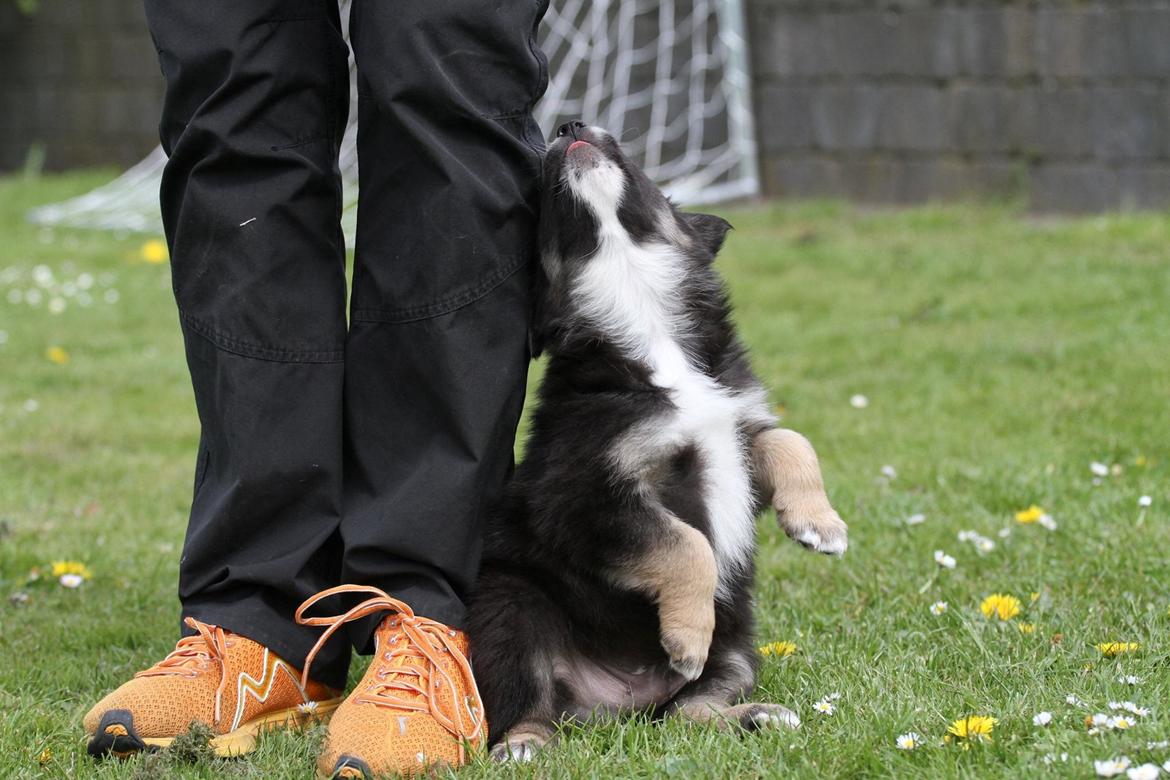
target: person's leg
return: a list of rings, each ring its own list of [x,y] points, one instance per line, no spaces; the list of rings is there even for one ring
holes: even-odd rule
[[[534,259],[537,194],[542,138],[530,114],[546,83],[545,62],[535,43],[535,29],[545,4],[537,0],[394,0],[354,0],[350,35],[359,73],[360,198],[350,326],[345,365],[345,462],[342,581],[382,588],[358,612],[373,615],[350,632],[357,647],[368,650],[372,636],[377,654],[364,679],[335,714],[318,767],[322,775],[370,776],[419,770],[424,764],[462,762],[465,741],[477,745],[486,737],[482,708],[466,657],[463,608],[478,571],[483,516],[511,470],[513,441],[523,399],[528,359],[529,287]]]
[[[533,41],[543,6],[536,0],[485,3],[478,0],[398,0],[392,3],[355,0],[351,20],[351,39],[358,68],[360,192],[350,328],[345,368],[345,468],[343,581],[375,585],[412,606],[416,613],[455,626],[462,625],[464,604],[478,569],[482,515],[510,472],[515,431],[522,405],[527,371],[530,267],[534,257],[538,177],[543,140],[531,112],[547,81],[544,59]],[[372,624],[367,623],[353,635],[359,650],[369,637]]]
[[[122,754],[162,746],[200,720],[213,728],[213,749],[224,755],[249,751],[259,730],[328,714],[340,703],[351,648],[337,641],[324,650],[307,686],[299,671],[318,633],[295,622],[293,611],[304,598],[336,583],[339,574],[345,297],[337,151],[349,104],[346,52],[335,0],[206,0],[146,0],[146,13],[167,85],[160,135],[169,157],[161,188],[162,212],[172,259],[173,282],[201,428],[192,510],[179,570],[185,636],[170,655],[103,698],[84,718],[91,754]]]
[[[244,634],[299,665],[317,634],[293,623],[292,612],[304,598],[337,582],[341,491],[341,418],[345,329],[344,253],[339,224],[341,201],[337,154],[348,111],[348,68],[337,6],[333,0],[265,0],[261,2],[146,0],[147,16],[168,84],[160,134],[169,157],[161,188],[162,212],[172,258],[174,287],[202,431],[192,509],[180,567],[182,614]],[[338,642],[316,664],[322,680],[342,687],[350,651]]]

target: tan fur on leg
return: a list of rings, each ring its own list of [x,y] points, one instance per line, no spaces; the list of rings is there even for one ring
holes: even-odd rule
[[[807,547],[828,554],[842,554],[847,546],[847,527],[828,500],[815,450],[804,436],[788,429],[769,429],[757,435],[753,443],[754,474],[765,495],[770,495],[781,528],[792,538]]]
[[[686,720],[701,723],[711,723],[722,729],[738,727],[754,730],[783,727],[796,728],[800,727],[800,718],[794,713],[781,705],[750,703],[729,705],[717,699],[691,701],[676,710],[673,714]]]
[[[627,586],[651,594],[658,604],[661,642],[669,657],[672,668],[690,680],[698,679],[705,664],[714,628],[714,597],[717,575],[713,550],[707,539],[700,531],[672,516],[666,540],[622,572],[619,579]]]

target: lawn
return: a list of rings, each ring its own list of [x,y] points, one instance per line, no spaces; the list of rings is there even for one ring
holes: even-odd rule
[[[1170,246],[1167,215],[1126,215],[1067,220],[1033,219],[1008,206],[951,206],[878,213],[838,204],[774,204],[723,210],[736,228],[721,259],[745,338],[786,424],[808,435],[819,451],[830,495],[851,528],[851,550],[840,560],[811,555],[783,537],[769,515],[759,522],[759,643],[793,642],[795,654],[764,658],[757,697],[786,704],[803,717],[801,730],[748,736],[638,720],[566,729],[559,744],[529,767],[500,769],[478,760],[460,777],[1092,777],[1093,761],[1123,755],[1137,763],[1170,761]],[[171,650],[177,629],[176,572],[190,492],[198,430],[165,263],[144,257],[145,236],[40,229],[22,221],[26,208],[85,191],[105,177],[91,174],[0,181],[0,597],[0,777],[309,777],[317,734],[271,734],[247,760],[186,762],[175,756],[96,765],[85,756],[79,720],[94,699]],[[1150,710],[1129,728],[1087,733],[1085,718],[1126,700]],[[998,719],[987,742],[942,744],[950,722],[973,713]],[[47,294],[34,306],[26,296],[46,274],[76,287],[60,312]],[[60,586],[48,567],[60,559],[82,561],[93,575],[76,590]],[[983,616],[980,602],[996,592],[1019,599],[1019,613],[1006,621]],[[1095,645],[1113,641],[1137,644],[1134,651],[1107,658]],[[1052,521],[1020,523],[1016,512],[1040,505]],[[910,731],[922,735],[921,748],[900,751],[895,739]],[[836,692],[831,715],[816,711],[815,703]],[[936,564],[936,549],[956,559],[953,570]],[[1039,712],[1052,713],[1048,726],[1033,725]]]

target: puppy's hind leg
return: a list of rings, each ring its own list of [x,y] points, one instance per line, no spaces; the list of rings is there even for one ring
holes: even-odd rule
[[[555,723],[563,709],[557,702],[552,660],[565,640],[565,624],[562,612],[529,582],[521,577],[503,573],[485,564],[469,614],[468,631],[472,646],[471,661],[483,702],[490,731],[491,757],[498,761],[529,761],[552,739]]]
[[[801,720],[794,712],[778,704],[762,703],[737,703],[750,692],[754,684],[754,664],[746,651],[713,648],[711,657],[702,677],[686,687],[666,706],[665,715],[699,723],[709,723],[724,729],[737,727],[750,731],[787,727],[798,728]]]
[[[776,511],[778,522],[787,535],[806,547],[827,554],[842,554],[847,548],[847,526],[829,503],[816,454],[808,439],[798,433],[785,429],[767,429],[754,437],[752,450],[755,481],[762,497],[770,501]]]

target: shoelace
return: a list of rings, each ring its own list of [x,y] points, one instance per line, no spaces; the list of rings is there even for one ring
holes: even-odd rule
[[[464,741],[474,746],[481,740],[484,722],[480,697],[469,662],[451,639],[456,633],[439,622],[415,615],[409,606],[374,587],[342,585],[321,592],[302,603],[295,613],[296,622],[303,625],[327,627],[306,659],[301,684],[307,683],[311,665],[317,653],[343,624],[382,612],[398,613],[390,627],[400,627],[407,641],[399,643],[399,635],[391,638],[392,649],[380,648],[382,655],[373,662],[380,665],[375,674],[375,682],[370,691],[356,695],[355,700],[394,709],[428,713],[460,743],[461,760]],[[305,613],[320,601],[333,595],[358,593],[371,596],[343,614],[323,617],[305,617]],[[462,708],[457,695],[459,686],[439,661],[444,652],[452,659],[465,686],[473,694]],[[454,712],[446,712],[440,695],[444,685],[451,694]],[[391,665],[398,658],[404,659],[400,666]],[[427,662],[423,666],[410,660]]]
[[[221,701],[228,679],[227,666],[225,660],[227,647],[229,643],[224,630],[220,627],[205,623],[189,616],[183,621],[186,625],[196,630],[198,634],[180,639],[175,649],[162,660],[150,668],[136,674],[136,677],[179,675],[196,677],[208,662],[216,662],[220,668],[220,679],[216,692],[214,707],[215,725],[219,725],[221,717]]]

